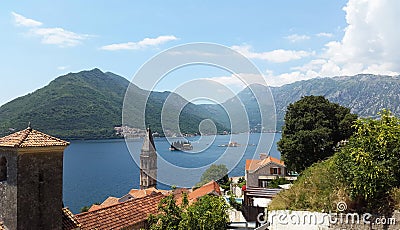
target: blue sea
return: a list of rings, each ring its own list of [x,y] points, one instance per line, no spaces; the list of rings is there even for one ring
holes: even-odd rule
[[[126,194],[133,188],[139,188],[139,172],[138,161],[143,139],[135,139],[127,141],[123,139],[115,140],[72,141],[70,146],[65,150],[64,157],[63,198],[65,206],[70,208],[73,213],[78,213],[83,206],[89,206],[96,202],[103,202],[108,196],[120,197]],[[202,173],[212,164],[226,164],[229,170],[229,176],[244,176],[245,159],[259,158],[259,153],[268,153],[274,157],[280,158],[280,154],[277,150],[276,143],[282,136],[278,133],[242,134],[193,137],[186,138],[193,144],[193,149],[189,152],[169,151],[171,141],[184,140],[180,138],[154,138],[158,156],[158,189],[170,189],[171,185],[175,185],[179,187],[190,187],[199,182]],[[219,147],[234,141],[239,143],[240,147]]]

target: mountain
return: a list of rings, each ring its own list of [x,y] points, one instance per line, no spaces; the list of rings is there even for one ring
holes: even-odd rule
[[[220,105],[199,105],[204,106],[204,110],[210,111],[216,121],[228,127],[231,125],[231,132],[246,132],[250,131],[254,132],[258,132],[262,130],[267,131],[276,130],[275,125],[275,114],[272,95],[269,89],[263,85],[256,84],[246,88],[233,97],[229,99]],[[220,110],[221,106],[231,113],[228,117],[227,113]],[[262,123],[265,127],[260,127]]]
[[[160,116],[162,112],[164,128],[176,133],[180,128],[183,133],[199,133],[199,125],[203,119],[211,119],[215,124],[219,133],[225,130],[235,132],[268,130],[279,130],[282,126],[285,112],[288,105],[307,95],[322,95],[331,101],[342,105],[351,108],[352,112],[364,117],[374,117],[383,107],[388,109],[400,116],[400,76],[390,76],[362,75],[327,78],[318,78],[297,82],[279,87],[268,88],[261,85],[255,85],[240,92],[234,97],[219,105],[198,105],[190,103],[177,94],[169,92],[151,92],[141,89],[122,77],[109,72],[105,73],[98,69],[67,74],[57,78],[44,87],[34,92],[18,98],[0,107],[0,136],[6,135],[13,131],[26,128],[29,121],[34,128],[55,136],[68,139],[109,138],[117,137],[115,133],[114,127],[124,125],[144,129],[147,125],[151,125],[153,131],[163,134]],[[276,111],[277,124],[273,123],[274,113],[272,100],[269,95],[273,95]],[[124,104],[126,113],[122,124],[122,108]],[[128,87],[130,93],[124,102],[125,93]],[[264,95],[257,102],[255,95]],[[175,126],[170,125],[179,119],[179,128],[177,121]],[[243,115],[248,116],[249,122],[245,120]],[[142,117],[145,110],[145,119]],[[261,122],[265,127],[260,127]],[[229,117],[226,111],[230,111]],[[146,104],[147,94],[149,96]]]
[[[270,87],[275,103],[277,118],[277,123],[276,127],[279,131],[283,124],[286,107],[291,103],[293,103],[305,96],[312,95],[320,95],[324,96],[331,101],[350,108],[352,112],[357,114],[362,117],[375,117],[379,111],[385,108],[391,110],[395,115],[400,115],[400,76],[387,76],[364,74],[329,78],[316,78],[297,82],[279,87]],[[249,89],[250,88],[246,88],[238,94],[236,99],[230,99],[236,102],[241,101],[246,104],[247,113],[252,117],[250,126],[253,130],[261,120],[258,114],[258,105]],[[251,87],[256,91],[262,90],[263,86],[259,85],[256,87]],[[224,124],[227,122],[217,117],[220,123]]]
[[[141,117],[143,112],[136,109],[145,99],[145,95],[150,94],[146,109],[146,125],[152,125],[152,130],[162,133],[160,117],[162,108],[167,97],[174,98],[168,103],[168,108],[163,115],[168,118],[173,111],[179,108],[183,108],[180,118],[182,132],[193,133],[198,132],[198,125],[204,119],[209,117],[208,111],[203,111],[176,94],[168,92],[149,92],[134,85],[124,78],[109,72],[105,73],[98,69],[87,71],[82,71],[78,73],[71,73],[57,78],[44,87],[24,96],[18,98],[0,107],[0,137],[8,134],[14,130],[25,129],[30,121],[32,127],[61,138],[72,139],[114,138],[115,134],[114,127],[122,125],[121,113],[126,89],[130,86],[134,95],[129,105],[136,112],[131,115]],[[225,130],[224,126],[216,123],[217,129],[221,131]],[[143,129],[145,123],[136,123]]]

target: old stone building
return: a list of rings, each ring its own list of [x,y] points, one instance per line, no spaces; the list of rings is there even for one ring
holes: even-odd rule
[[[15,133],[0,139],[0,220],[6,229],[47,229],[51,230],[62,229],[63,217],[62,189],[63,179],[63,152],[69,143],[59,139],[40,132],[29,127],[26,129]]]
[[[141,151],[140,158],[140,189],[146,189],[152,187],[156,188],[157,184],[157,155],[152,134],[150,128],[147,128],[146,137],[145,137]]]

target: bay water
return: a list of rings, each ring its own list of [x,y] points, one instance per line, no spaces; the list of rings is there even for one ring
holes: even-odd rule
[[[123,139],[103,140],[72,141],[70,146],[65,150],[64,157],[63,196],[64,205],[70,208],[73,213],[78,213],[83,206],[89,206],[94,203],[104,201],[108,196],[120,197],[126,194],[133,188],[139,189],[139,172],[138,160],[143,141],[141,138],[127,141]],[[181,187],[191,187],[200,181],[201,174],[213,163],[227,165],[229,170],[229,176],[244,176],[245,164],[246,159],[257,159],[260,153],[269,153],[272,157],[280,158],[276,143],[281,137],[280,133],[253,133],[249,134],[243,134],[223,135],[185,138],[191,142],[194,148],[191,152],[169,151],[171,141],[182,140],[181,138],[154,138],[158,156],[158,178],[159,182],[157,186],[160,189],[170,189],[172,184]],[[240,147],[220,147],[233,141],[240,143]]]

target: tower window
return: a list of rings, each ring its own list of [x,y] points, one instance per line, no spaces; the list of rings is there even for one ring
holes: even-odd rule
[[[2,181],[6,181],[7,179],[7,161],[5,157],[1,157],[0,160],[0,182]]]

